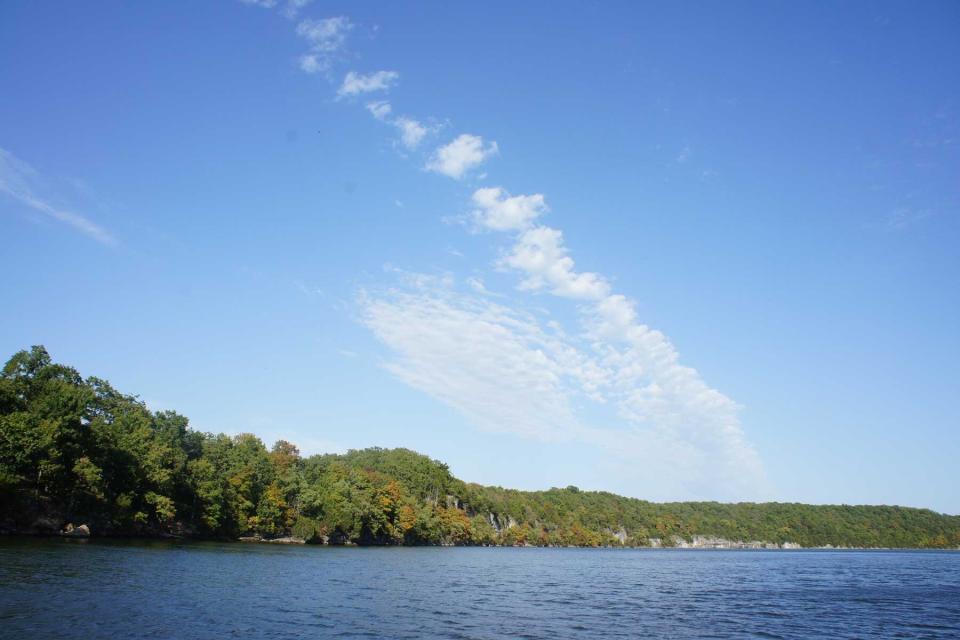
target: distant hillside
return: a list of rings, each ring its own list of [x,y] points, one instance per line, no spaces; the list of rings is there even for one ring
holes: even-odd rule
[[[723,545],[722,540],[780,545],[870,547],[960,547],[960,518],[927,510],[889,506],[815,506],[799,504],[652,503],[603,492],[585,492],[574,487],[528,492],[469,484],[453,477],[446,465],[406,449],[370,449],[302,458],[294,445],[280,440],[269,451],[255,435],[224,436],[192,431],[186,418],[171,411],[151,412],[134,397],[118,393],[104,379],[82,378],[74,369],[54,363],[42,346],[15,354],[0,373],[0,533],[58,533],[68,524],[86,524],[94,535],[172,535],[234,539],[245,536],[294,539],[335,544],[574,545],[578,546]]]

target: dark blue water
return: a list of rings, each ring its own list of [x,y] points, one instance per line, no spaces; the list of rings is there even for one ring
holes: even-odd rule
[[[370,638],[641,638],[645,637],[778,638],[960,638],[960,553],[940,552],[613,550],[474,548],[336,548],[203,543],[135,543],[0,539],[0,638],[70,638]]]

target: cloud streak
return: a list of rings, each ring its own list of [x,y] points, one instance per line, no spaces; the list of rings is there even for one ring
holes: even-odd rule
[[[346,97],[355,96],[361,94],[389,90],[399,79],[399,74],[394,71],[387,71],[381,70],[366,75],[351,71],[347,73],[337,93],[338,97]]]
[[[277,4],[279,0],[239,0],[244,4],[255,6],[268,9],[274,8]]]
[[[298,59],[301,70],[309,74],[321,73],[329,70],[337,54],[343,47],[349,33],[355,26],[345,15],[317,20],[313,19],[305,19],[298,23],[296,29],[296,34],[307,42],[309,50]]]
[[[382,295],[363,293],[360,300],[364,322],[396,355],[396,359],[386,365],[387,369],[405,383],[457,409],[484,430],[515,433],[544,440],[566,439],[576,423],[561,381],[561,369],[546,353],[550,340],[532,320],[503,307],[470,297],[455,295],[449,284],[435,278],[407,275],[408,290],[394,290]]]
[[[533,221],[547,206],[540,195],[504,198],[500,189],[497,198],[489,198],[491,189],[475,191],[474,200],[493,202],[478,219],[486,228],[493,230],[520,230],[516,240],[500,264],[523,274],[519,289],[531,291],[547,291],[552,295],[586,302],[580,309],[585,337],[593,346],[595,365],[604,374],[590,381],[598,398],[616,403],[621,417],[661,437],[666,436],[697,451],[702,448],[722,460],[726,471],[740,470],[745,475],[758,478],[764,476],[759,458],[745,438],[738,417],[739,405],[706,384],[695,369],[681,365],[678,352],[664,334],[640,322],[633,302],[623,295],[612,293],[609,281],[595,273],[578,271],[564,244],[562,232],[554,228],[533,225]],[[490,215],[502,209],[512,214],[504,216]]]
[[[400,144],[408,150],[415,150],[429,134],[436,132],[439,128],[435,126],[427,125],[417,120],[407,116],[392,117],[393,109],[391,104],[387,99],[368,102],[365,107],[376,120],[392,125],[398,131]]]
[[[637,325],[633,317],[622,318],[627,325],[605,327],[615,310],[594,308],[583,312],[583,329],[570,336],[556,322],[546,321],[515,303],[496,302],[470,278],[462,292],[451,277],[401,273],[398,287],[359,294],[362,321],[394,355],[384,366],[398,379],[462,413],[479,428],[547,442],[576,442],[603,450],[619,476],[649,494],[659,490],[663,498],[698,497],[738,499],[763,495],[766,480],[755,453],[744,439],[736,419],[736,405],[701,382],[695,371],[677,365],[676,353],[662,335]],[[593,417],[592,407],[614,407],[618,419]],[[635,330],[627,341],[619,332],[628,326]]]
[[[640,322],[633,301],[613,291],[608,279],[596,273],[577,270],[560,230],[537,223],[550,210],[542,194],[512,195],[500,187],[484,187],[473,192],[470,219],[478,230],[512,233],[513,241],[496,265],[519,274],[518,291],[545,294],[576,302],[577,329],[567,334],[556,320],[545,324],[518,304],[495,302],[476,276],[467,280],[468,292],[459,292],[448,278],[404,275],[404,286],[378,295],[362,294],[363,323],[397,356],[386,368],[403,381],[460,411],[481,428],[545,440],[580,441],[606,450],[623,474],[666,490],[665,497],[738,499],[767,496],[766,477],[760,458],[747,440],[739,420],[739,405],[705,383],[695,369],[681,364],[679,354],[666,335]],[[612,407],[615,415],[598,421],[589,407]]]
[[[292,20],[296,18],[303,9],[313,2],[313,0],[288,0],[288,1],[281,12],[285,17]]]
[[[451,278],[402,273],[397,287],[362,291],[358,297],[361,320],[392,353],[385,367],[401,381],[458,410],[479,428],[547,441],[572,441],[603,449],[619,476],[632,479],[647,496],[659,488],[665,498],[745,499],[765,496],[767,484],[761,460],[746,438],[739,420],[739,405],[705,383],[696,370],[681,363],[679,352],[664,334],[640,321],[634,301],[614,291],[611,281],[599,273],[578,269],[561,230],[541,223],[549,208],[543,194],[515,195],[496,185],[474,190],[466,219],[475,231],[510,234],[495,265],[500,270],[517,274],[516,293],[509,298],[489,290],[477,274],[473,274],[462,291]],[[499,152],[498,144],[465,132],[432,152],[423,169],[461,181]],[[307,73],[327,72],[353,25],[346,17],[300,21],[296,31],[311,47],[299,63]],[[395,116],[392,103],[375,99],[364,105],[374,118],[397,128],[400,145],[416,149],[434,129],[408,116]],[[348,72],[336,93],[339,98],[389,91],[400,77],[396,71],[379,71],[366,75]],[[571,307],[576,327],[567,327],[529,311],[527,304],[545,294]],[[687,162],[692,151],[684,147],[675,161]],[[890,226],[902,226],[899,217]]]
[[[0,148],[0,192],[28,207],[52,219],[69,226],[103,245],[112,247],[118,244],[117,240],[107,231],[83,215],[54,205],[39,195],[39,174],[28,164],[22,161],[5,149]]]

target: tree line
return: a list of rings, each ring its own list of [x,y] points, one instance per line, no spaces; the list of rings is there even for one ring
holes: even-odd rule
[[[860,547],[960,547],[960,517],[895,506],[819,506],[778,503],[656,503],[570,487],[531,492],[468,484],[454,477],[445,464],[406,449],[371,449],[304,457],[292,443],[280,440],[268,449],[257,436],[202,433],[191,429],[185,417],[173,411],[151,411],[138,397],[121,393],[100,377],[83,377],[71,367],[54,362],[41,345],[13,354],[0,373],[0,533],[53,533],[69,522],[88,522],[95,535],[165,535],[225,539],[256,536],[269,539],[290,536],[311,542],[389,545],[446,544],[454,545],[645,546],[656,540],[667,546],[702,534],[734,540]]]

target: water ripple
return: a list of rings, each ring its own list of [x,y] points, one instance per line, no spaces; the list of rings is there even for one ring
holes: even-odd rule
[[[960,638],[960,554],[947,552],[759,552],[735,551],[421,548],[364,549],[165,542],[92,542],[80,545],[58,540],[0,540],[0,638],[106,638],[137,637],[162,639],[253,638],[453,638],[469,640],[500,638],[752,638],[861,637]]]

